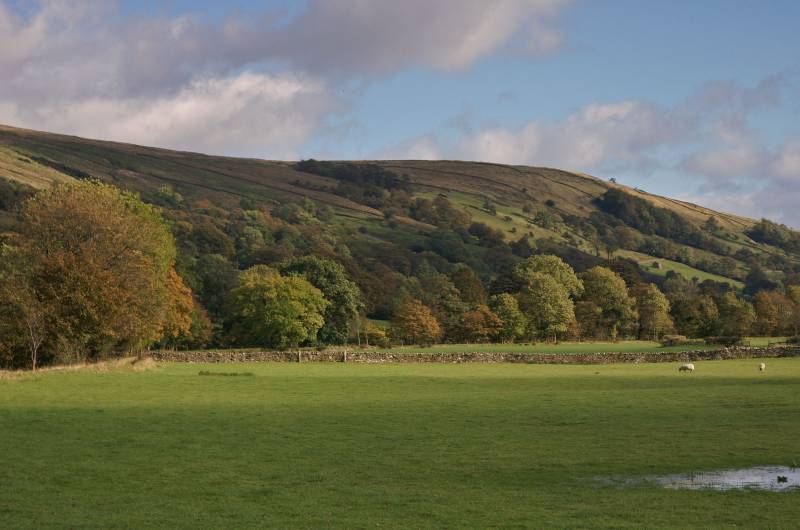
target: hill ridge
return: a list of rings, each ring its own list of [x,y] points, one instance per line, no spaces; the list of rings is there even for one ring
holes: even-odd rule
[[[307,200],[333,211],[333,223],[369,231],[392,245],[402,244],[406,248],[422,248],[412,240],[436,233],[440,223],[414,208],[415,201],[444,197],[475,222],[496,231],[495,235],[509,244],[523,237],[559,248],[563,255],[616,256],[634,260],[648,273],[658,275],[679,268],[699,278],[725,278],[738,287],[755,265],[776,277],[787,273],[786,267],[799,257],[784,249],[753,240],[749,234],[759,222],[746,217],[663,196],[584,173],[553,168],[466,160],[335,160],[304,166],[299,162],[213,155],[26,129],[0,124],[0,179],[36,189],[74,178],[96,178],[140,193],[146,201],[157,202],[165,186],[185,199],[189,205],[210,203],[228,210],[247,204],[273,209]],[[615,213],[603,210],[598,201],[614,189],[632,198],[629,206],[647,216],[670,217],[695,235],[669,235],[669,226],[646,226],[641,219],[623,221]],[[620,244],[612,240],[619,235],[635,238]],[[389,234],[399,226],[405,234]]]

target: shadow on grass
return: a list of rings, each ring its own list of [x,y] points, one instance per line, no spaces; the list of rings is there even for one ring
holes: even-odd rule
[[[226,377],[249,376],[255,376],[255,374],[251,372],[221,372],[205,371],[206,370],[198,372],[198,376],[213,376]]]

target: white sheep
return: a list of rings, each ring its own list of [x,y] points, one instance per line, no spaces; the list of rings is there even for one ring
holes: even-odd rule
[[[692,372],[696,369],[693,363],[687,363],[682,365],[678,368],[679,372]]]
[[[764,372],[766,369],[766,364],[763,362],[762,361],[759,365],[759,370],[760,372]]]

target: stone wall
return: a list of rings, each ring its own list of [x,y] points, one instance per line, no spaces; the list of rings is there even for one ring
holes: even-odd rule
[[[800,346],[774,346],[770,347],[737,347],[714,350],[697,350],[681,352],[659,353],[608,352],[569,354],[508,353],[498,352],[433,353],[422,350],[418,352],[389,353],[366,350],[331,350],[271,351],[244,349],[239,350],[155,351],[150,354],[156,361],[200,363],[235,362],[345,362],[368,363],[518,363],[541,364],[599,364],[622,363],[683,362],[706,360],[793,357],[800,356]]]

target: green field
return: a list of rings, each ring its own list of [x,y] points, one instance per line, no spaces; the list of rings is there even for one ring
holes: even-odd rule
[[[660,276],[664,276],[671,271],[681,274],[685,278],[689,280],[696,278],[701,282],[706,280],[710,280],[723,283],[727,282],[732,286],[741,290],[744,286],[743,282],[697,269],[682,263],[661,258],[656,258],[648,255],[633,251],[623,250],[619,250],[614,255],[635,260],[646,272]],[[653,264],[658,261],[661,265],[661,268],[656,268]]]
[[[0,528],[453,527],[702,527],[794,528],[800,515],[800,489],[788,492],[661,490],[653,486],[619,487],[603,485],[596,477],[675,473],[770,464],[787,465],[800,460],[800,359],[767,360],[767,373],[759,374],[756,360],[698,362],[695,374],[679,374],[674,363],[589,366],[537,365],[373,365],[329,364],[165,365],[150,371],[47,373],[0,381]],[[200,371],[253,374],[239,377],[199,376]]]
[[[599,352],[614,353],[632,352],[641,353],[660,352],[664,353],[708,349],[718,349],[722,346],[694,342],[677,346],[662,346],[659,342],[647,341],[631,341],[612,342],[563,342],[555,344],[549,343],[525,344],[440,344],[429,347],[411,346],[404,346],[378,349],[377,351],[396,353],[408,352],[457,353],[495,352],[510,353],[531,353],[574,354]],[[765,346],[785,340],[781,337],[754,337],[746,339],[745,343],[750,346]]]

